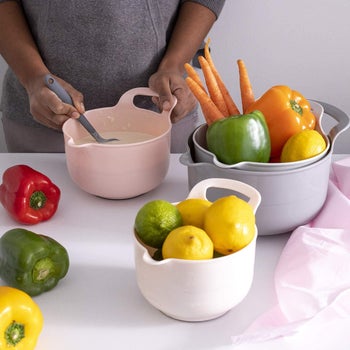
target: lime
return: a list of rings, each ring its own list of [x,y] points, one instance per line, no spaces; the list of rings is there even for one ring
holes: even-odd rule
[[[310,158],[315,156],[324,151],[326,147],[326,143],[322,135],[316,130],[307,129],[297,133],[290,137],[284,145],[282,150],[281,157],[281,162],[290,162],[302,160]]]
[[[255,233],[255,215],[253,209],[250,204],[234,195],[227,196],[217,199],[207,210],[204,221],[204,229],[213,242],[215,251],[224,255],[228,255],[241,249],[250,243],[254,237]]]
[[[185,200],[178,203],[177,206],[181,214],[183,222],[183,225],[192,225],[203,229],[204,217],[205,213],[207,209],[212,203],[208,200],[197,198],[189,198]]]
[[[213,245],[211,240],[204,230],[194,226],[190,225],[186,225],[177,228],[171,231],[166,238],[163,245],[162,250],[162,254],[164,259],[169,258],[173,258],[193,260],[212,259],[214,250]]]
[[[182,218],[180,213],[176,206],[169,202],[164,200],[154,200],[145,204],[138,212],[135,219],[135,229],[142,242],[154,248],[161,248],[162,245],[166,237],[171,230],[182,225]]]

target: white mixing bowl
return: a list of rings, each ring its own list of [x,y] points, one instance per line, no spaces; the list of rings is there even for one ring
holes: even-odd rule
[[[136,233],[134,233],[135,261],[137,283],[142,294],[150,304],[172,318],[185,321],[204,321],[219,317],[241,302],[248,293],[253,282],[257,232],[256,226],[253,240],[246,247],[232,254],[212,259],[199,260],[166,259],[159,261],[154,260],[151,256],[150,248],[142,244],[139,240]],[[195,185],[187,198],[206,198],[206,191],[210,188],[225,188],[245,196],[255,212],[261,200],[259,192],[251,186],[237,181],[225,179],[208,179]]]

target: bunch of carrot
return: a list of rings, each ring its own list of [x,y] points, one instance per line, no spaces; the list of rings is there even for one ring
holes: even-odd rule
[[[215,66],[209,50],[209,46],[210,40],[207,40],[204,50],[204,56],[199,56],[198,58],[203,74],[205,80],[206,88],[202,82],[200,77],[194,68],[188,63],[185,64],[185,68],[187,73],[186,82],[192,92],[200,104],[204,117],[208,125],[209,125],[218,120],[234,115],[239,115],[240,111],[230,95],[218,71]],[[239,79],[241,96],[243,113],[244,113],[249,105],[255,101],[252,87],[244,61],[240,59],[237,61],[239,72]]]

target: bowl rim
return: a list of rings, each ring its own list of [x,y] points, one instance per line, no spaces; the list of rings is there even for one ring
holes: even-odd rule
[[[160,135],[156,136],[144,141],[139,141],[139,142],[119,144],[115,143],[99,143],[95,141],[81,144],[76,144],[74,141],[73,137],[64,130],[64,125],[71,120],[69,118],[64,124],[62,129],[63,131],[64,136],[67,138],[65,144],[66,142],[66,146],[68,146],[74,148],[110,148],[108,149],[115,148],[124,148],[137,147],[145,145],[150,144],[157,141],[162,138],[169,136],[171,132],[172,126],[170,125],[168,129],[163,133]]]
[[[133,143],[119,144],[98,143],[94,141],[82,144],[74,144],[74,138],[68,130],[70,123],[77,122],[78,124],[78,120],[71,118],[67,119],[63,125],[62,130],[64,137],[64,141],[67,146],[74,148],[94,147],[101,148],[123,148],[135,146],[140,146],[157,141],[161,138],[166,137],[170,134],[172,127],[171,114],[177,103],[176,97],[174,97],[174,102],[169,110],[164,110],[157,112],[151,109],[136,106],[133,102],[133,98],[138,95],[145,96],[159,96],[154,91],[147,87],[136,87],[125,92],[119,99],[116,105],[112,106],[108,106],[90,109],[85,112],[85,116],[89,119],[91,115],[92,119],[96,114],[103,111],[107,111],[110,113],[118,113],[126,107],[136,111],[142,111],[157,119],[161,118],[164,123],[165,128],[163,132],[148,140]]]

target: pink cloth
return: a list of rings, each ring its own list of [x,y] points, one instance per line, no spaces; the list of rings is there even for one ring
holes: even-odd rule
[[[304,336],[316,331],[321,342],[322,336],[326,342],[328,337],[337,336],[336,331],[340,329],[343,324],[350,324],[350,157],[333,163],[329,184],[326,203],[315,219],[307,225],[299,227],[293,232],[282,253],[275,271],[275,287],[278,305],[261,316],[242,334],[231,337],[234,345],[251,343],[268,342],[282,337],[295,338],[304,331]],[[350,339],[348,332],[346,337]]]

